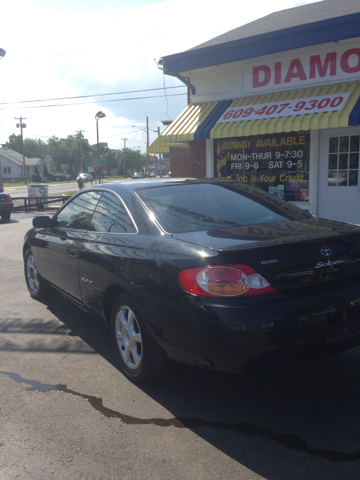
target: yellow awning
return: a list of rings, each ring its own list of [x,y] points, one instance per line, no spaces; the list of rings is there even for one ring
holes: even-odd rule
[[[193,140],[196,132],[209,115],[214,109],[219,102],[212,102],[198,105],[188,105],[181,113],[161,134],[149,147],[148,153],[168,153],[168,149],[169,145],[175,145],[181,143],[185,143]],[[167,148],[167,151],[159,150],[163,148]]]
[[[349,116],[360,96],[360,84],[356,82],[348,83],[309,88],[305,89],[240,98],[233,101],[229,108],[273,102],[282,102],[288,100],[351,92],[351,93],[344,107],[338,111],[290,116],[286,117],[269,118],[227,123],[215,124],[210,133],[210,138],[223,138],[240,137],[297,131],[301,131],[345,127],[349,125]]]
[[[148,153],[155,154],[165,154],[169,153],[169,147],[161,144],[161,135],[156,138],[156,140],[149,146],[148,151]]]

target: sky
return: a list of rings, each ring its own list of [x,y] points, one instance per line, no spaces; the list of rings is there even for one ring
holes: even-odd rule
[[[4,144],[12,133],[19,134],[18,118],[22,117],[25,124],[24,138],[40,139],[45,142],[51,137],[65,138],[79,131],[92,143],[96,143],[96,113],[102,111],[107,116],[99,120],[99,140],[107,143],[111,149],[132,148],[146,152],[146,116],[149,120],[150,143],[156,139],[158,127],[163,130],[162,120],[174,119],[186,106],[186,87],[176,78],[164,75],[158,68],[155,59],[189,49],[221,34],[276,11],[311,3],[318,0],[253,0],[249,2],[242,0],[222,0],[220,4],[206,0],[95,0],[18,0],[14,2],[8,1],[3,8],[0,45],[7,53],[0,63],[0,144]]]

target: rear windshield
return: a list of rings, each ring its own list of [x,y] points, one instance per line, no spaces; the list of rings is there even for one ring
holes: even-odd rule
[[[165,231],[172,233],[181,233],[185,232],[238,227],[249,225],[261,224],[291,220],[303,220],[312,217],[301,210],[282,200],[258,189],[240,184],[229,184],[224,185],[218,184],[188,184],[156,187],[138,190],[137,194],[153,214]]]

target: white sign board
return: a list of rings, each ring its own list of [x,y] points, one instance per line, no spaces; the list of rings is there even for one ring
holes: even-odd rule
[[[217,123],[224,123],[245,121],[288,116],[327,112],[341,110],[349,97],[351,93],[345,93],[341,94],[335,94],[313,97],[303,98],[258,104],[241,106],[242,107],[229,107],[218,120]]]
[[[44,204],[44,208],[48,206],[48,204],[44,202],[47,200],[48,194],[48,185],[38,184],[28,184],[28,197],[33,198],[33,200],[29,200],[31,204],[36,204],[36,198],[41,199],[43,199],[39,201]]]

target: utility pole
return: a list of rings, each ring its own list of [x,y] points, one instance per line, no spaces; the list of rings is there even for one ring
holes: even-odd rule
[[[121,140],[125,141],[124,142],[124,150],[123,148],[124,152],[124,180],[126,176],[126,160],[125,156],[126,142],[129,139],[127,138],[122,138]]]
[[[85,131],[79,130],[81,131],[76,131],[76,133],[80,134],[79,141],[80,139],[80,173],[83,172],[82,159],[82,133]]]
[[[1,161],[0,163],[0,191],[3,191],[4,187],[3,189],[3,183],[2,170]]]
[[[41,167],[40,175],[43,182],[43,178],[45,177],[45,166],[41,161],[42,166]],[[42,157],[42,149],[41,140],[39,137],[39,144],[40,156],[41,160],[43,160]]]
[[[22,150],[23,162],[24,176],[24,180],[26,184],[27,182],[26,169],[24,152],[23,135],[23,128],[26,128],[26,124],[21,123],[23,122],[21,121],[26,119],[26,117],[23,118],[22,115],[20,118],[16,117],[13,117],[17,120],[20,120],[20,123],[15,125],[17,126],[16,127],[21,129],[21,136]]]
[[[163,176],[163,172],[162,159],[162,155],[163,154],[159,153],[160,165],[160,178],[164,177]],[[160,128],[159,126],[157,127],[158,137],[160,136]]]
[[[147,141],[146,146],[147,144],[146,153],[147,171],[147,177],[149,174],[149,156],[148,152],[149,146],[149,130],[148,115],[146,118],[146,125]]]

